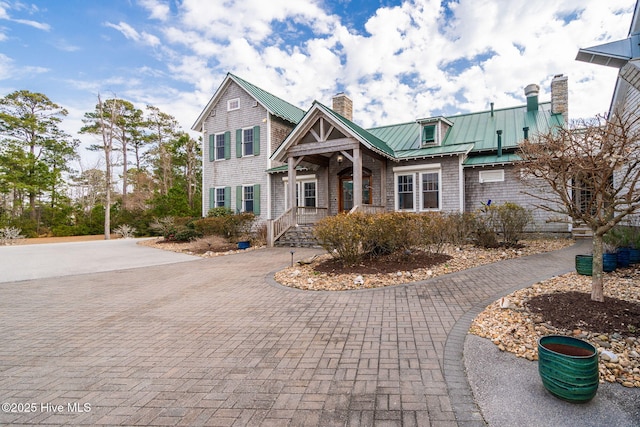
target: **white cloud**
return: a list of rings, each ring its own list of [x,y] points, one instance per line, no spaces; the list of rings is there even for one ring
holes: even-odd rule
[[[105,26],[115,29],[123,34],[126,38],[142,44],[150,46],[155,47],[160,45],[160,40],[157,36],[150,34],[146,32],[139,32],[130,25],[124,22],[119,22],[117,25],[106,21]]]
[[[146,9],[150,12],[150,19],[157,19],[161,21],[165,21],[169,18],[170,9],[168,5],[160,1],[154,0],[140,0],[140,4]]]
[[[331,96],[343,89],[354,99],[354,119],[365,127],[408,121],[427,116],[484,110],[494,101],[497,109],[524,103],[523,87],[531,83],[540,84],[542,101],[549,99],[549,85],[554,74],[569,75],[570,117],[588,117],[605,111],[609,106],[617,70],[575,61],[578,49],[626,37],[634,4],[632,0],[476,0],[463,0],[447,2],[449,20],[445,22],[445,8],[441,0],[405,0],[399,6],[379,8],[364,25],[364,32],[357,33],[328,11],[321,0],[292,1],[288,0],[231,0],[223,2],[204,2],[196,0],[177,1],[174,12],[161,0],[140,0],[139,4],[149,12],[149,18],[164,22],[155,30],[141,30],[123,22],[105,24],[119,31],[129,40],[159,49],[157,54],[167,67],[165,77],[192,84],[192,89],[179,91],[161,87],[128,86],[126,93],[167,108],[171,114],[179,104],[183,127],[188,128],[221,82],[228,70],[305,109],[316,99],[330,106]]]

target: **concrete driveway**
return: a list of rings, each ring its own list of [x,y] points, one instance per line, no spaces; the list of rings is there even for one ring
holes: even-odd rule
[[[200,257],[176,253],[138,245],[139,239],[113,239],[82,242],[55,243],[34,245],[0,246],[0,283],[61,276],[120,270],[132,268],[198,260]]]

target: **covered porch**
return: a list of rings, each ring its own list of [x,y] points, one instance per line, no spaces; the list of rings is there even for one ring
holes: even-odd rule
[[[280,166],[272,169],[272,208],[275,218],[267,221],[267,238],[269,245],[273,245],[277,239],[289,229],[297,225],[312,224],[329,215],[356,212],[375,213],[387,211],[387,189],[391,182],[387,182],[387,162],[390,156],[378,149],[351,128],[355,125],[321,104],[315,104],[303,121],[273,154],[272,160],[280,162]]]

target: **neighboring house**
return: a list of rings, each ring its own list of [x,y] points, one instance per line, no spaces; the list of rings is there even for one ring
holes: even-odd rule
[[[203,215],[215,206],[226,206],[235,211],[252,211],[268,224],[272,240],[294,224],[314,221],[323,216],[354,210],[369,212],[390,211],[424,212],[429,211],[474,211],[490,200],[494,203],[513,202],[532,209],[537,200],[524,194],[518,168],[514,166],[517,144],[530,135],[545,132],[555,126],[562,126],[568,119],[568,98],[567,76],[555,75],[551,84],[551,102],[538,102],[539,87],[534,84],[525,87],[526,105],[509,108],[493,108],[478,113],[420,118],[411,122],[367,129],[360,127],[352,116],[352,102],[344,93],[334,96],[331,109],[316,100],[306,112],[232,74],[228,74],[193,126],[193,130],[203,132]],[[535,229],[542,231],[569,231],[569,225],[550,222],[549,213],[535,210]]]
[[[618,75],[610,107],[610,113],[617,112],[628,114],[640,114],[640,3],[636,2],[628,37],[625,39],[579,50],[576,59],[580,61],[618,68]],[[640,214],[634,214],[633,219],[640,222]],[[618,179],[615,173],[613,179]]]

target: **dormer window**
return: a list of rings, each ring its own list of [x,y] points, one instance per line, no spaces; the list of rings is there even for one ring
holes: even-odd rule
[[[420,144],[419,148],[426,148],[441,145],[446,135],[449,128],[453,126],[452,122],[444,117],[440,116],[438,117],[420,119],[416,121],[420,126],[421,131],[420,138]]]
[[[425,125],[422,129],[422,133],[421,144],[423,147],[428,146],[437,145],[436,136],[437,130],[435,125]]]

